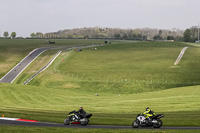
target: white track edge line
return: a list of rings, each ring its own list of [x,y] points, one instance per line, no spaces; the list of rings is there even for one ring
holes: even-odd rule
[[[0,120],[9,120],[16,121],[17,119],[21,119],[19,118],[12,118],[4,117],[0,117]]]
[[[0,81],[6,76],[15,68],[23,61],[31,54],[38,49],[40,48],[37,48],[33,50],[25,57],[16,65],[8,72],[0,79]]]
[[[45,69],[47,69],[60,54],[62,51],[57,52],[56,56],[53,57],[53,60],[50,61],[50,62],[47,63],[48,65],[42,68],[43,70],[39,72],[38,74],[45,70]],[[32,78],[31,79],[30,78],[27,80],[28,82],[25,84],[24,85],[26,85],[27,83],[30,82],[34,77]],[[43,68],[44,68],[44,69]],[[41,69],[40,69],[41,70]],[[29,80],[30,79],[30,80]],[[29,81],[28,80],[29,80]],[[25,82],[26,82],[26,81]]]
[[[30,63],[25,66],[27,67],[24,67],[24,69],[10,82],[12,83],[24,70],[25,69],[34,61],[34,60],[44,52],[48,49],[44,50],[33,59]]]

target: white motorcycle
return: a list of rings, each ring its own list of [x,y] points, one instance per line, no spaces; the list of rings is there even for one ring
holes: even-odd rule
[[[159,114],[152,117],[151,120],[147,120],[145,116],[143,114],[139,114],[136,118],[136,119],[137,120],[133,121],[132,126],[133,128],[144,127],[150,127],[159,128],[161,127],[163,123],[162,120],[159,119],[165,116],[163,114]]]

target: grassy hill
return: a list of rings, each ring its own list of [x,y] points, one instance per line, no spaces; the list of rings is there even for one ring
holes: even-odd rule
[[[43,47],[62,46],[73,46],[89,44],[99,44],[103,43],[103,40],[86,40],[80,39],[82,40],[68,39],[59,39],[51,40],[56,42],[56,44],[50,44],[46,42],[50,41],[47,39],[0,39],[0,69],[1,69],[0,73],[0,77],[1,77],[7,73],[10,69],[20,61],[30,52],[34,49],[39,47]]]
[[[200,51],[200,49],[195,47],[190,46],[187,50],[180,63],[176,66],[173,65],[183,47],[187,46],[189,45],[178,43],[146,43],[142,42],[140,43],[129,43],[109,45],[97,48],[97,50],[92,50],[91,48],[85,49],[81,52],[69,51],[63,51],[61,55],[54,62],[49,69],[39,75],[28,84],[46,87],[57,88],[74,88],[80,91],[86,91],[96,93],[106,92],[118,94],[123,93],[136,93],[147,92],[178,87],[196,85],[200,84],[199,79],[200,81],[199,70],[200,64],[197,60],[199,59],[198,54]],[[21,82],[17,81],[15,82],[22,84],[27,78],[26,76]],[[28,72],[32,71],[33,67],[29,67],[31,68],[26,70]],[[24,75],[28,75],[25,72]],[[50,58],[51,53],[49,53]],[[61,59],[65,59],[64,61]],[[37,64],[37,60],[35,64]]]
[[[156,112],[165,114],[164,120],[164,126],[199,126],[199,112],[200,108],[199,103],[200,98],[199,87],[200,82],[199,69],[199,48],[182,43],[156,42],[140,42],[138,43],[118,43],[99,47],[95,50],[90,48],[85,49],[81,52],[63,50],[63,51],[50,67],[37,76],[26,86],[21,85],[26,79],[40,69],[56,53],[56,49],[44,53],[29,66],[17,79],[13,84],[0,83],[0,115],[3,114],[8,117],[16,117],[34,119],[42,121],[62,122],[66,116],[67,112],[78,109],[82,105],[90,113],[94,113],[90,124],[103,124],[130,125],[137,114],[143,111],[148,105]],[[184,46],[189,46],[184,55],[180,63],[176,66],[173,65],[181,50]],[[7,60],[2,60],[1,63],[7,62]],[[94,96],[97,92],[100,96]],[[6,58],[1,55],[0,58]],[[65,44],[71,44],[69,42]],[[65,45],[63,42],[61,45]],[[30,50],[24,50],[28,52]]]

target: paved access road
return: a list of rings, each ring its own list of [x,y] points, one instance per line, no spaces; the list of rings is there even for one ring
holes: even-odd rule
[[[14,67],[3,77],[1,78],[0,82],[8,83],[12,83],[23,70],[35,59],[42,53],[46,50],[50,48],[47,48],[43,47],[45,48],[40,48],[36,49],[30,53],[21,61]]]
[[[179,55],[174,64],[175,65],[177,65],[180,61],[185,52],[188,47],[184,47],[181,51]]]
[[[27,126],[44,127],[55,127],[72,128],[94,128],[98,129],[96,128],[103,129],[135,129],[130,126],[120,126],[104,125],[92,125],[82,126],[77,124],[73,125],[66,125],[58,123],[54,123],[40,122],[30,122],[16,121],[4,120],[0,120],[0,125],[12,125]],[[162,129],[172,129],[189,130],[198,130],[196,129],[200,130],[200,127],[162,127],[157,130]],[[141,129],[156,129],[155,128],[150,128],[152,127],[148,128],[138,128]]]

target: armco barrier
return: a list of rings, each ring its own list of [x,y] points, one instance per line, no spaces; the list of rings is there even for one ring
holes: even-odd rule
[[[26,81],[25,81],[23,85],[25,85],[29,82],[37,75],[41,72],[45,70],[47,67],[48,69],[48,67],[57,57],[61,52],[60,49],[53,58],[41,69],[32,76]]]

